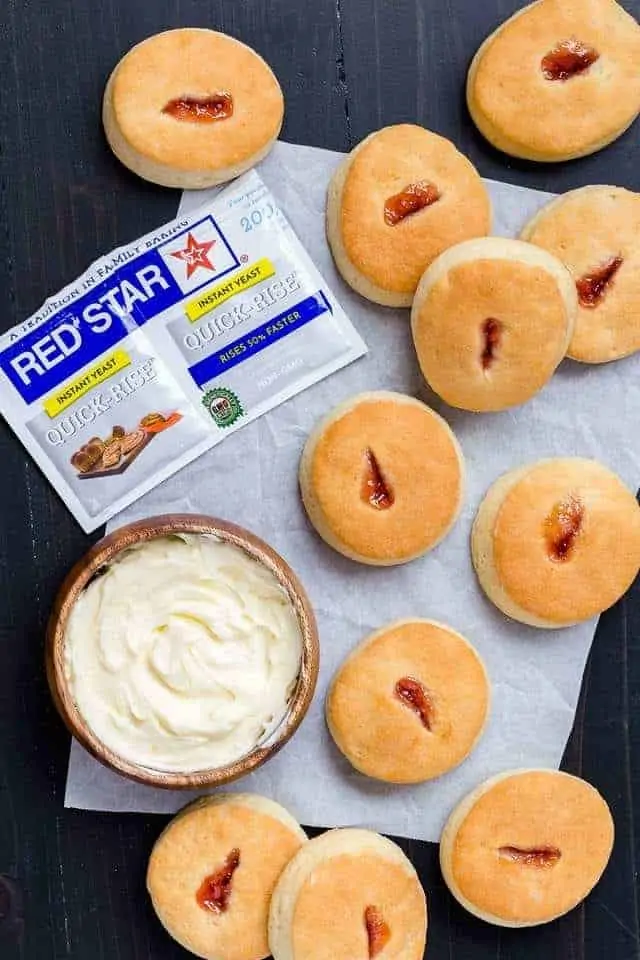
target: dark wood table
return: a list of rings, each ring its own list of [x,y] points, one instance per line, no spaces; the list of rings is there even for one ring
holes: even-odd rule
[[[3,0],[2,48],[0,288],[3,297],[2,330],[24,318],[99,255],[174,216],[178,194],[143,183],[120,166],[106,147],[100,126],[100,100],[108,73],[130,45],[163,28],[188,25],[216,27],[243,39],[266,56],[284,85],[287,108],[284,138],[345,151],[373,129],[397,121],[417,121],[454,140],[486,176],[555,191],[592,183],[617,183],[640,191],[640,124],[603,154],[562,166],[540,166],[508,160],[490,148],[474,130],[464,105],[463,86],[467,64],[483,37],[520,5],[516,0],[153,0]],[[62,809],[69,741],[48,697],[42,662],[44,627],[55,590],[68,567],[90,543],[10,431],[0,427],[0,842],[0,956],[5,960],[167,960],[187,955],[167,937],[153,916],[143,886],[148,851],[167,818],[156,816],[95,814]],[[640,590],[639,584],[599,625],[564,766],[596,784],[612,806],[618,829],[613,857],[602,882],[585,904],[557,923],[529,931],[502,931],[471,919],[449,896],[438,873],[436,845],[402,842],[420,872],[430,900],[429,958],[437,960],[557,958],[561,960],[631,960],[640,956],[637,874],[640,864]],[[624,0],[628,10],[640,17],[640,0]]]

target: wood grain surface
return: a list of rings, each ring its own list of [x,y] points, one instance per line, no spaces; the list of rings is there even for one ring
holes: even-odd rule
[[[0,17],[2,100],[0,107],[0,278],[2,330],[23,319],[99,254],[154,227],[175,214],[177,193],[146,184],[124,170],[107,150],[100,128],[100,100],[106,78],[119,57],[135,42],[158,30],[181,25],[210,26],[227,31],[254,46],[269,60],[283,84],[287,107],[284,139],[344,150],[380,124],[414,119],[453,139],[486,176],[556,191],[600,181],[640,189],[640,124],[602,154],[563,166],[539,166],[505,158],[488,146],[471,126],[462,97],[466,67],[482,38],[522,4],[507,0],[225,0],[4,0]],[[62,809],[69,740],[48,696],[43,665],[44,629],[54,594],[68,568],[90,543],[7,427],[0,426],[0,897],[0,957],[4,960],[173,960],[188,956],[170,940],[153,917],[143,886],[148,853],[166,817],[83,813]],[[640,958],[637,874],[640,864],[640,589],[637,584],[628,597],[602,618],[585,678],[575,728],[566,753],[565,768],[595,782],[612,806],[618,831],[614,854],[603,880],[587,903],[554,925],[527,931],[498,931],[465,915],[442,886],[435,845],[403,842],[430,895],[429,960],[591,960]],[[640,0],[624,0],[626,8],[640,17]]]

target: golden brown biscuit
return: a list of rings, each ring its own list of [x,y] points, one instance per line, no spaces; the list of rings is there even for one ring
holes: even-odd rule
[[[426,267],[445,249],[463,240],[488,234],[491,226],[491,210],[489,196],[476,170],[451,142],[419,126],[402,124],[384,128],[370,135],[351,152],[337,169],[329,186],[327,205],[327,236],[338,269],[347,283],[364,297],[386,306],[410,306],[417,284]]]
[[[91,459],[92,463],[96,463],[101,457],[104,450],[104,443],[99,439],[89,441],[82,449]]]
[[[302,498],[310,520],[322,538],[332,547],[349,558],[372,565],[391,565],[412,560],[435,546],[448,532],[458,516],[463,496],[463,462],[462,453],[453,432],[440,416],[416,399],[393,392],[378,391],[360,394],[339,405],[322,420],[307,440],[301,459],[299,476]]]
[[[497,148],[513,156],[547,162],[573,159],[599,150],[619,137],[632,123],[640,111],[640,75],[637,66],[640,56],[640,26],[615,0],[538,0],[516,13],[483,42],[472,62],[467,80],[467,101],[472,118],[483,135]]]
[[[465,798],[452,813],[443,832],[440,845],[440,862],[444,878],[453,896],[470,912],[487,922],[506,927],[526,927],[548,922],[566,913],[583,900],[599,880],[608,862],[613,845],[614,827],[609,807],[594,787],[577,777],[551,770],[518,770],[504,773],[485,782]]]
[[[139,428],[125,435],[120,442],[122,456],[128,455],[141,445],[146,440],[146,434],[143,429]]]
[[[417,289],[411,316],[413,338],[422,372],[432,389],[452,406],[475,411],[496,411],[526,402],[546,384],[565,355],[572,334],[577,307],[575,286],[569,273],[560,261],[546,252],[521,241],[492,237],[469,241],[447,250],[427,269]]]
[[[101,459],[103,468],[107,469],[117,466],[121,459],[122,455],[121,437],[116,439],[111,439],[105,443]]]
[[[468,641],[449,627],[429,620],[409,619],[395,622],[372,634],[349,655],[334,676],[327,698],[326,713],[328,727],[338,747],[356,769],[369,776],[392,783],[414,783],[438,777],[463,761],[474,748],[482,734],[488,716],[490,696],[489,682],[482,660]]]
[[[381,960],[422,960],[426,938],[427,916],[425,895],[416,872],[399,847],[386,838],[366,830],[342,829],[328,832],[310,841],[301,849],[281,875],[272,898],[269,919],[269,942],[274,960],[365,960],[379,956]]]
[[[70,459],[70,463],[81,473],[88,473],[95,463],[87,452],[83,450],[76,451]]]
[[[522,239],[538,245],[561,259],[571,272],[577,287],[579,304],[575,329],[568,351],[569,356],[582,362],[597,363],[618,359],[640,350],[640,194],[614,186],[587,186],[558,197],[540,211],[523,230]]]
[[[73,455],[70,460],[71,464],[81,473],[86,474],[101,460],[104,450],[105,443],[99,438],[93,437],[77,451]]]
[[[269,152],[280,131],[284,109],[282,91],[271,69],[255,51],[230,36],[206,29],[186,28],[167,31],[148,38],[131,49],[117,65],[107,84],[103,105],[103,122],[109,144],[120,161],[143,178],[162,185],[190,189],[206,187],[232,179],[253,166]]]
[[[140,421],[140,427],[144,428],[167,422],[165,416],[157,412],[150,412],[142,417]]]
[[[295,820],[279,805],[263,797],[247,794],[217,794],[201,798],[184,808],[170,823],[157,840],[151,855],[147,875],[147,887],[156,913],[169,934],[186,949],[206,960],[261,960],[269,955],[267,929],[269,904],[274,887],[283,869],[306,841],[306,836]]]
[[[480,506],[472,530],[472,558],[481,586],[495,605],[507,615],[529,625],[546,628],[564,627],[597,615],[615,603],[631,585],[640,567],[640,509],[632,493],[614,473],[595,461],[577,458],[560,458],[540,461],[505,474],[492,485]]]

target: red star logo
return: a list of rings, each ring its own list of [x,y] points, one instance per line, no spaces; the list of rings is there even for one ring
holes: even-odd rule
[[[215,267],[211,262],[208,256],[208,251],[215,245],[215,240],[199,243],[190,232],[187,238],[187,247],[181,250],[171,253],[172,256],[186,263],[187,275],[188,280],[199,267],[214,271]]]

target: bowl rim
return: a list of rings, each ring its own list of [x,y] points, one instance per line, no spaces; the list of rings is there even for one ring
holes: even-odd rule
[[[279,751],[295,733],[310,707],[317,683],[319,668],[319,639],[316,619],[305,589],[286,561],[267,543],[251,532],[232,522],[204,514],[170,513],[150,517],[127,524],[104,536],[77,561],[65,577],[56,595],[46,630],[45,655],[46,674],[54,705],[72,736],[97,760],[112,771],[141,784],[167,789],[197,789],[229,783],[258,768]],[[65,675],[64,664],[65,633],[69,615],[78,597],[99,571],[129,547],[164,536],[183,534],[212,535],[243,550],[246,554],[269,569],[286,592],[298,618],[302,639],[301,661],[297,684],[286,713],[264,742],[255,746],[241,758],[218,767],[190,772],[156,770],[126,759],[112,750],[92,731],[77,707]]]

